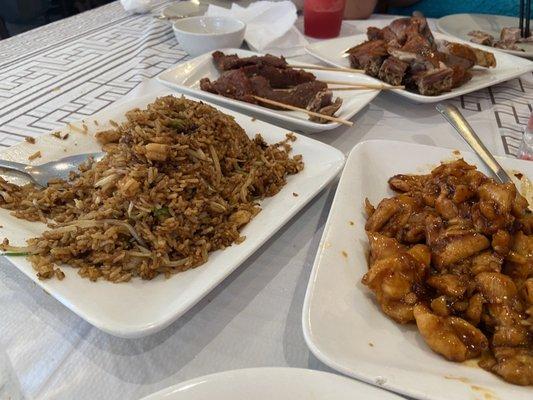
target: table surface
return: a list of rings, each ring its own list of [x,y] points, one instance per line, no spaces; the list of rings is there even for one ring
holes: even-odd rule
[[[14,398],[63,399],[135,399],[185,380],[224,370],[266,366],[286,366],[330,370],[310,353],[304,341],[301,325],[302,304],[311,269],[336,186],[332,184],[221,284],[174,324],[159,333],[141,339],[129,340],[112,337],[91,326],[44,292],[4,259],[0,260],[0,384],[3,377],[9,384],[0,387],[0,395],[8,393]],[[151,78],[188,57],[180,48],[168,23],[153,18],[168,2],[159,1],[152,15],[128,15],[117,2],[0,42],[0,147],[8,147],[30,136],[38,136],[71,121],[85,118],[115,102],[155,91],[162,87]],[[360,141],[371,139],[393,139],[464,150],[468,148],[430,105],[415,105],[390,93],[383,93],[355,117],[355,126],[317,134],[312,137],[336,147],[346,154]],[[450,101],[459,106],[492,153],[514,156],[531,109],[533,77],[528,75]],[[345,21],[341,35],[364,32],[369,25],[389,16],[373,16],[369,21]],[[297,60],[317,62],[300,50]]]

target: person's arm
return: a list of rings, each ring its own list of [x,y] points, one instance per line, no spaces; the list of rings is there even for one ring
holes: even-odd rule
[[[367,19],[373,12],[377,4],[378,0],[346,0],[344,15],[344,19]]]

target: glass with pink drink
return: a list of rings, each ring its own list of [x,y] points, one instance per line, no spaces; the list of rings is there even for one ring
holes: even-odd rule
[[[345,3],[346,0],[305,0],[304,5],[304,27],[305,35],[317,38],[332,38],[339,35],[344,11]]]

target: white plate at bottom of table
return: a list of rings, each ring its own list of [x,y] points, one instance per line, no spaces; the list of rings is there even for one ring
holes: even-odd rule
[[[262,211],[241,231],[247,239],[242,243],[210,254],[208,262],[197,268],[173,275],[168,279],[160,276],[148,282],[136,278],[129,282],[116,284],[101,280],[95,283],[80,277],[76,269],[66,266],[61,268],[67,277],[61,281],[54,279],[40,281],[26,257],[8,257],[9,261],[41,287],[81,317],[98,328],[113,335],[127,338],[140,337],[163,329],[184,313],[224,279],[286,223],[339,173],[344,163],[344,155],[332,147],[298,134],[291,154],[302,154],[305,167],[300,173],[288,177],[286,186],[276,195],[261,201]],[[39,164],[70,155],[99,151],[99,147],[93,137],[94,132],[110,128],[109,120],[120,122],[125,120],[124,112],[137,107],[142,108],[160,96],[177,94],[165,89],[157,93],[108,108],[88,118],[86,122],[89,132],[85,134],[67,127],[63,131],[71,133],[67,140],[63,141],[48,135],[38,138],[36,144],[22,143],[1,152],[0,158],[27,163],[28,156],[40,150],[43,156],[34,162]],[[34,223],[15,218],[6,210],[0,208],[0,238],[8,237],[12,245],[24,245],[26,239],[40,234],[45,228],[42,223]],[[233,116],[251,138],[260,132],[268,144],[285,140],[286,130],[217,106],[220,111]],[[81,123],[74,123],[79,128]]]
[[[484,14],[455,14],[446,16],[437,19],[437,26],[439,30],[446,34],[469,42],[471,38],[468,33],[475,30],[482,31],[492,35],[497,40],[499,40],[501,31],[504,27],[519,27],[519,19],[515,17]],[[500,51],[517,56],[529,58],[533,58],[533,43],[518,43],[517,46],[525,51],[516,50],[498,49]],[[490,51],[494,48],[487,46],[483,46],[485,50]]]
[[[289,368],[254,368],[223,372],[194,379],[165,389],[143,398],[142,400],[402,400],[396,395],[354,380],[334,374],[305,369]]]
[[[467,43],[468,45],[490,51],[495,55],[497,64],[495,68],[487,68],[475,67],[473,70],[473,76],[471,80],[460,86],[442,94],[435,96],[429,96],[403,89],[393,89],[392,92],[419,103],[433,103],[469,93],[519,76],[533,70],[533,62],[493,49],[488,50],[486,46],[482,46],[471,43]],[[366,33],[352,36],[339,38],[317,42],[307,46],[306,49],[311,55],[331,65],[339,67],[350,67],[350,63],[348,58],[343,56],[346,50],[367,40]],[[453,37],[434,32],[435,38],[456,42],[464,43],[466,42]],[[375,78],[371,78],[376,82],[383,82]]]
[[[413,325],[399,325],[382,313],[371,292],[360,281],[367,269],[368,243],[364,228],[366,219],[363,204],[367,196],[373,205],[394,194],[388,187],[387,181],[391,176],[401,173],[427,173],[441,162],[458,158],[449,149],[392,141],[377,140],[360,143],[352,150],[344,168],[324,231],[309,281],[303,309],[303,329],[306,342],[316,357],[329,366],[345,374],[418,399],[431,400],[482,400],[531,399],[531,388],[513,385],[478,367],[474,362],[460,363],[449,362],[429,349]],[[529,179],[533,178],[533,162],[497,157],[505,169],[522,172]],[[467,162],[475,164],[483,173],[489,173],[474,154],[465,152],[461,155]]]
[[[235,109],[291,129],[308,133],[324,132],[341,126],[336,122],[329,122],[324,124],[310,121],[305,113],[297,111],[274,110],[266,107],[229,98],[201,90],[199,86],[199,79],[206,77],[212,80],[217,79],[220,75],[212,60],[211,52],[185,62],[167,70],[158,76],[158,80],[162,83],[181,92],[212,101],[227,107]],[[335,113],[336,117],[349,120],[375,98],[379,94],[379,90],[366,90],[333,91],[333,98],[340,97],[343,101],[341,108]],[[374,79],[363,74],[332,71],[310,70],[319,80],[341,81],[355,84],[366,84],[375,83]],[[220,49],[224,54],[236,54],[240,57],[247,57],[262,54],[240,49]]]

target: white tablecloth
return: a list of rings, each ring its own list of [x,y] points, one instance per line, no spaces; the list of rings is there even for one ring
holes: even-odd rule
[[[331,185],[227,279],[183,317],[160,333],[138,340],[118,339],[101,332],[78,317],[26,278],[4,259],[0,259],[0,388],[22,398],[51,399],[135,399],[184,380],[224,370],[264,366],[283,366],[328,369],[309,352],[303,338],[301,326],[302,305],[310,271],[336,186]],[[28,135],[37,136],[68,121],[84,118],[118,100],[158,90],[160,86],[151,78],[186,57],[177,44],[168,25],[150,15],[126,15],[116,2],[107,6],[0,43],[0,146],[10,146]],[[431,105],[414,105],[392,94],[383,93],[355,118],[355,126],[313,135],[316,139],[332,145],[347,153],[361,140],[385,138],[466,150],[467,146],[436,113]],[[532,81],[530,75],[453,100],[463,111],[490,150],[499,155],[514,154],[531,106]],[[364,31],[369,22],[345,22],[343,34]],[[299,56],[300,61],[314,61],[308,56]]]

